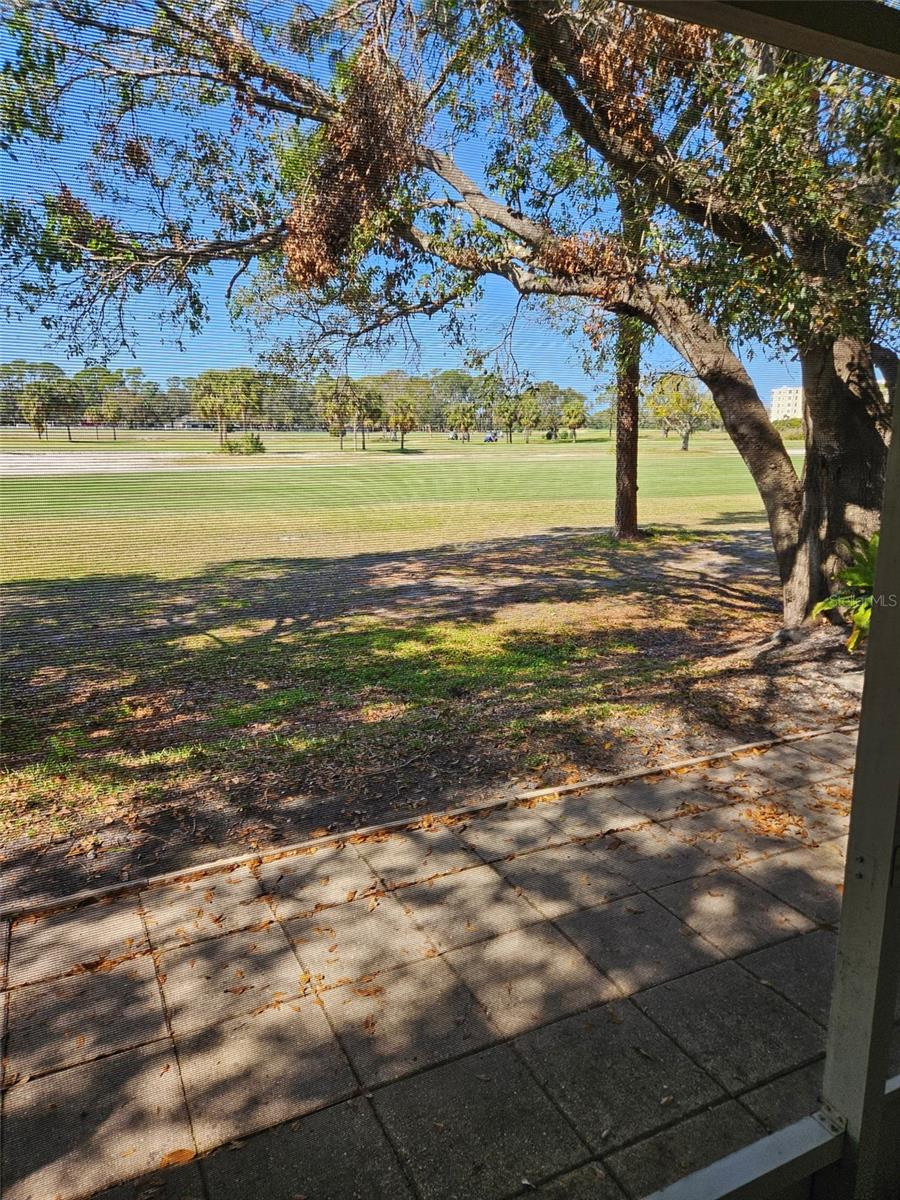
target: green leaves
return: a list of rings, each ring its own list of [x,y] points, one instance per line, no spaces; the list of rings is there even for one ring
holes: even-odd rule
[[[196,330],[204,319],[201,275],[219,260],[260,267],[243,276],[242,311],[295,316],[315,337],[325,323],[379,347],[416,311],[442,312],[448,337],[460,339],[478,278],[491,271],[554,275],[553,266],[509,230],[410,154],[357,209],[326,267],[301,294],[285,280],[284,225],[291,204],[324,179],[320,219],[347,213],[351,174],[364,193],[377,174],[379,147],[398,97],[407,92],[413,109],[429,96],[425,124],[416,121],[415,139],[440,148],[467,145],[477,160],[470,172],[496,211],[530,218],[555,238],[599,245],[622,225],[613,172],[626,169],[602,148],[613,101],[587,77],[586,59],[608,44],[607,66],[628,57],[628,30],[660,19],[629,15],[608,0],[560,8],[434,0],[374,17],[368,6],[327,5],[314,15],[302,6],[280,23],[264,6],[227,3],[201,15],[192,5],[140,8],[126,18],[113,0],[55,6],[51,0],[14,0],[6,23],[15,51],[0,80],[0,148],[56,144],[76,124],[86,150],[83,164],[65,155],[69,196],[48,196],[43,213],[15,197],[0,208],[0,236],[17,273],[15,298],[45,312],[49,325],[75,349],[94,351],[127,339],[127,307],[142,288],[156,289],[176,323]],[[661,25],[630,93],[627,70],[613,79],[614,101],[661,153],[648,156],[633,138],[629,171],[647,197],[635,266],[688,302],[728,337],[755,338],[783,349],[825,334],[886,335],[900,306],[892,212],[900,151],[900,93],[895,85],[844,67],[829,66],[723,37],[696,44],[694,54],[667,53],[690,37],[690,27]],[[367,45],[378,44],[382,72],[368,93],[377,111],[367,102],[353,115]],[[352,144],[329,175],[322,167],[340,126]],[[310,244],[309,227],[300,222],[298,255]],[[564,94],[551,91],[550,77],[564,79]]]
[[[301,193],[308,187],[320,158],[323,146],[323,131],[321,126],[309,132],[293,127],[274,140],[275,155],[283,183],[288,192]]]
[[[715,425],[720,415],[709,397],[701,392],[694,379],[674,372],[668,372],[658,379],[649,392],[646,399],[647,407],[661,428],[678,431],[686,441],[694,430]]]
[[[57,68],[65,61],[65,51],[47,40],[27,4],[16,4],[4,24],[16,48],[16,58],[4,63],[0,76],[0,151],[9,152],[16,143],[32,138],[54,142],[61,141],[62,129],[50,100],[58,83]]]
[[[874,602],[874,589],[875,571],[880,535],[876,533],[868,540],[859,539],[852,548],[852,557],[849,563],[836,573],[836,578],[843,588],[815,605],[811,615],[816,618],[826,612],[837,610],[843,612],[853,625],[846,648],[852,653],[868,633]]]

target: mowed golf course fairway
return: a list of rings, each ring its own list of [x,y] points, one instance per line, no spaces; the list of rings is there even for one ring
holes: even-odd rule
[[[614,448],[608,438],[588,432],[576,443],[456,444],[436,435],[411,435],[406,453],[371,436],[367,452],[338,451],[336,442],[322,435],[265,435],[270,453],[245,460],[210,454],[211,434],[124,434],[116,444],[109,439],[99,443],[105,461],[84,460],[98,444],[84,431],[71,446],[57,433],[49,444],[14,432],[0,439],[9,471],[3,481],[3,578],[9,582],[149,570],[169,579],[213,563],[271,557],[344,556],[365,550],[401,550],[558,530],[604,529],[612,525],[614,498]],[[642,524],[701,532],[760,525],[762,507],[747,470],[726,437],[716,433],[695,435],[690,451],[682,452],[676,439],[648,433],[642,441],[640,504]]]

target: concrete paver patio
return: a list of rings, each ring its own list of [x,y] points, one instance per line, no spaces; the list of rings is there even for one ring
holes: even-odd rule
[[[718,763],[401,832],[371,836],[15,922],[1,932],[5,958],[2,1183],[6,1200],[202,1200],[495,1199],[524,1195],[555,1199],[632,1200],[813,1110],[819,1082],[840,895],[854,737],[829,734]]]

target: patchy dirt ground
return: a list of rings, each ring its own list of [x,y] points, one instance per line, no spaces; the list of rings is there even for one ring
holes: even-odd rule
[[[49,895],[273,844],[467,803],[527,787],[549,785],[856,718],[860,663],[847,656],[836,630],[761,655],[749,652],[779,628],[778,590],[765,535],[750,531],[709,540],[665,535],[625,548],[600,535],[560,534],[331,560],[271,559],[232,563],[176,580],[130,575],[12,586],[7,589],[5,771],[0,815],[3,897]]]

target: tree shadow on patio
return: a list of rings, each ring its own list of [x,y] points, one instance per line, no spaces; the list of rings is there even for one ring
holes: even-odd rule
[[[757,858],[751,845],[738,871],[647,819],[624,791],[600,792],[396,835],[366,838],[15,926],[9,980],[13,989],[6,1071],[22,1069],[34,1012],[43,1011],[44,1047],[70,1046],[69,1056],[32,1062],[33,1078],[7,1078],[3,1176],[10,1200],[59,1192],[65,1200],[130,1178],[104,1200],[204,1195],[230,1200],[264,1191],[278,1200],[414,1195],[492,1197],[526,1195],[552,1179],[560,1195],[638,1196],[811,1110],[824,1037],[823,1014],[810,1000],[829,986],[831,934],[818,928],[825,894],[839,904],[839,840]],[[177,1061],[159,1029],[160,1016],[176,1039]],[[78,990],[80,1005],[60,1003],[65,987]],[[61,981],[40,983],[41,962]],[[133,945],[136,918],[145,940]],[[84,1041],[71,1040],[76,1018]]]

